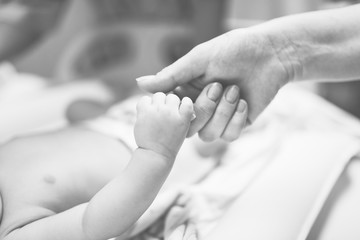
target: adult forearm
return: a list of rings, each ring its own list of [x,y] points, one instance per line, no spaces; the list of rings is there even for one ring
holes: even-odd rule
[[[314,79],[317,80],[331,80],[336,81],[360,79],[360,4],[344,8],[331,10],[312,12],[279,18],[254,27],[255,30],[264,31],[269,38],[279,59],[289,74],[289,81],[294,80]]]

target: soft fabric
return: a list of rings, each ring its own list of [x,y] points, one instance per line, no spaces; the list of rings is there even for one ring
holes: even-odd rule
[[[360,151],[360,123],[354,118],[318,97],[306,91],[293,86],[289,86],[281,91],[268,109],[263,113],[254,126],[248,129],[239,140],[231,144],[217,167],[201,181],[183,190],[179,193],[187,198],[186,204],[181,207],[187,211],[187,218],[180,214],[171,214],[171,208],[164,213],[163,217],[142,233],[133,239],[167,239],[203,239],[206,235],[208,239],[249,239],[253,240],[262,239],[272,240],[291,239],[306,239],[318,216],[336,183],[349,162],[357,156]],[[174,201],[173,208],[179,208],[178,204]],[[171,226],[165,226],[167,222],[172,222]],[[220,231],[228,227],[231,231]],[[185,232],[193,232],[189,235]]]

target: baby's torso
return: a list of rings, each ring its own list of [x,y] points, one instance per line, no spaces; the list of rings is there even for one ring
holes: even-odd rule
[[[0,188],[3,205],[3,215],[0,227],[0,236],[9,227],[22,221],[33,221],[39,218],[55,214],[89,201],[102,187],[122,171],[130,159],[130,151],[119,142],[96,133],[77,129],[71,129],[65,131],[26,139],[19,143],[15,142],[3,150],[0,155]]]

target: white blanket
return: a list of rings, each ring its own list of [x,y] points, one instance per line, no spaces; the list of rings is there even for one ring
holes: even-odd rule
[[[180,200],[181,204],[174,201],[172,209],[165,211],[164,215],[145,231],[134,239],[176,239],[207,239],[246,239],[257,240],[306,239],[319,214],[334,186],[349,161],[355,157],[360,151],[359,137],[360,133],[360,125],[359,121],[325,101],[314,95],[298,88],[290,86],[281,91],[271,105],[258,120],[255,125],[248,129],[239,140],[231,144],[222,159],[221,164],[200,182],[180,191],[180,193],[186,201]],[[358,237],[359,232],[352,235]]]

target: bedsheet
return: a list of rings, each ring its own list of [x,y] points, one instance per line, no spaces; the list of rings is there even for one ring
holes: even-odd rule
[[[306,239],[316,221],[335,185],[349,162],[356,160],[360,151],[360,124],[358,120],[320,98],[295,86],[288,86],[282,90],[268,108],[259,118],[254,125],[247,129],[239,140],[229,145],[218,166],[201,181],[179,191],[179,198],[188,199],[180,204],[175,200],[156,221],[141,233],[131,239],[244,239],[258,240]],[[359,239],[358,231],[346,239]],[[183,209],[183,213],[179,214],[179,209]]]

